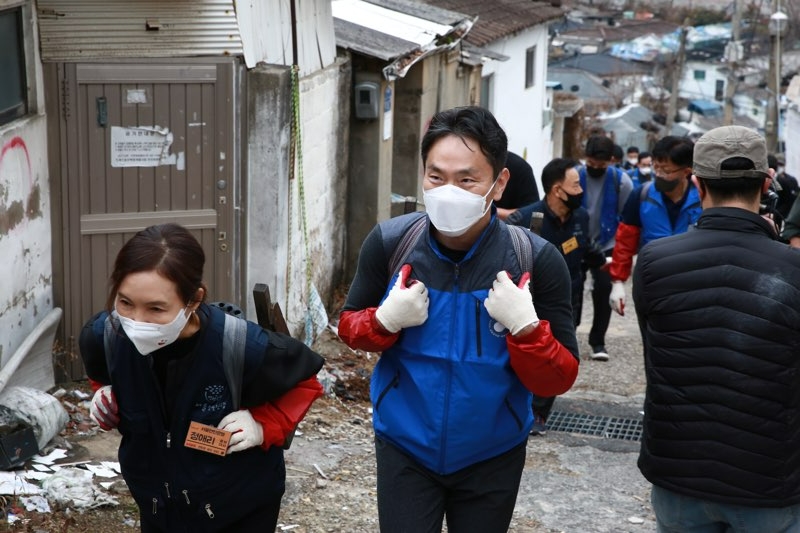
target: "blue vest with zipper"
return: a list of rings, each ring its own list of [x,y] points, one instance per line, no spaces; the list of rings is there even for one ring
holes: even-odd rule
[[[266,451],[258,447],[223,456],[219,456],[184,447],[190,422],[194,421],[215,427],[233,408],[233,399],[225,374],[221,355],[225,313],[219,308],[203,305],[200,311],[210,317],[196,344],[193,360],[175,399],[171,420],[167,423],[161,392],[152,368],[152,356],[140,355],[119,326],[111,341],[112,356],[109,371],[119,407],[121,440],[119,458],[123,476],[142,512],[152,512],[151,520],[161,524],[165,531],[215,532],[282,493],[285,485],[285,469],[282,449],[273,447]],[[255,324],[248,323],[245,356],[245,369],[260,362],[267,347],[267,333]],[[93,331],[102,340],[106,314],[102,313],[94,323]]]
[[[522,275],[506,224],[493,216],[491,223],[460,262],[455,263],[442,254],[427,227],[404,261],[412,265],[412,277],[424,282],[429,292],[429,318],[423,325],[404,329],[396,343],[382,354],[373,372],[371,384],[374,429],[378,436],[390,442],[436,473],[447,474],[506,452],[526,440],[533,421],[531,406],[532,395],[522,384],[512,370],[505,337],[508,331],[490,317],[483,304],[498,272],[505,269],[516,283]],[[412,214],[389,219],[380,224],[386,257],[390,257],[400,238],[418,215]],[[534,256],[546,241],[528,232]],[[387,295],[396,280],[394,275],[387,285]]]
[[[690,226],[696,223],[702,211],[701,201],[697,189],[690,183],[687,195],[673,226],[664,203],[663,196],[650,181],[650,185],[645,184],[647,191],[640,204],[640,218],[642,226],[639,249],[650,241],[660,238],[686,232]]]

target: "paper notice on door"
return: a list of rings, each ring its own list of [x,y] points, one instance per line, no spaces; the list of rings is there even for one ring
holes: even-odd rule
[[[175,165],[177,160],[176,154],[170,154],[170,150],[173,140],[173,134],[167,129],[156,126],[152,127],[123,127],[111,126],[111,167],[153,167],[163,165]]]

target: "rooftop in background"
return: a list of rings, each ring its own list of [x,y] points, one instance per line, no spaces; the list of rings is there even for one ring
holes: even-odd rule
[[[429,55],[455,48],[472,28],[474,21],[473,16],[409,0],[334,0],[331,2],[337,46],[388,62],[382,71],[387,79],[402,78],[411,66]],[[467,45],[460,49],[461,60],[469,63],[480,64],[483,58],[506,60],[505,56]]]
[[[478,17],[472,29],[465,39],[469,43],[479,46],[484,46],[501,38],[512,36],[529,28],[561,18],[565,15],[565,10],[559,7],[555,7],[549,2],[542,2],[527,0],[420,0],[428,4]]]
[[[626,75],[649,75],[653,72],[650,65],[618,58],[606,53],[600,53],[598,54],[578,54],[549,63],[548,69],[577,69],[588,72],[600,77],[604,77]],[[548,75],[548,79],[559,80],[556,76]]]

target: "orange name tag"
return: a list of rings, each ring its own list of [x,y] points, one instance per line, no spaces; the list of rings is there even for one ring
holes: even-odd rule
[[[575,236],[562,243],[561,247],[564,255],[568,254],[578,248],[578,242]]]
[[[195,449],[200,451],[222,456],[226,454],[227,447],[232,433],[210,426],[193,421],[190,424],[184,446]]]

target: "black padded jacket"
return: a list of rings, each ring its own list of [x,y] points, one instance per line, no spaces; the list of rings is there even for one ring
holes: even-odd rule
[[[633,277],[633,296],[644,342],[647,382],[644,429],[638,467],[649,481],[668,490],[706,500],[757,507],[782,507],[800,503],[800,252],[780,242],[771,227],[757,214],[737,208],[712,208],[704,211],[692,232],[651,242],[641,250]]]

